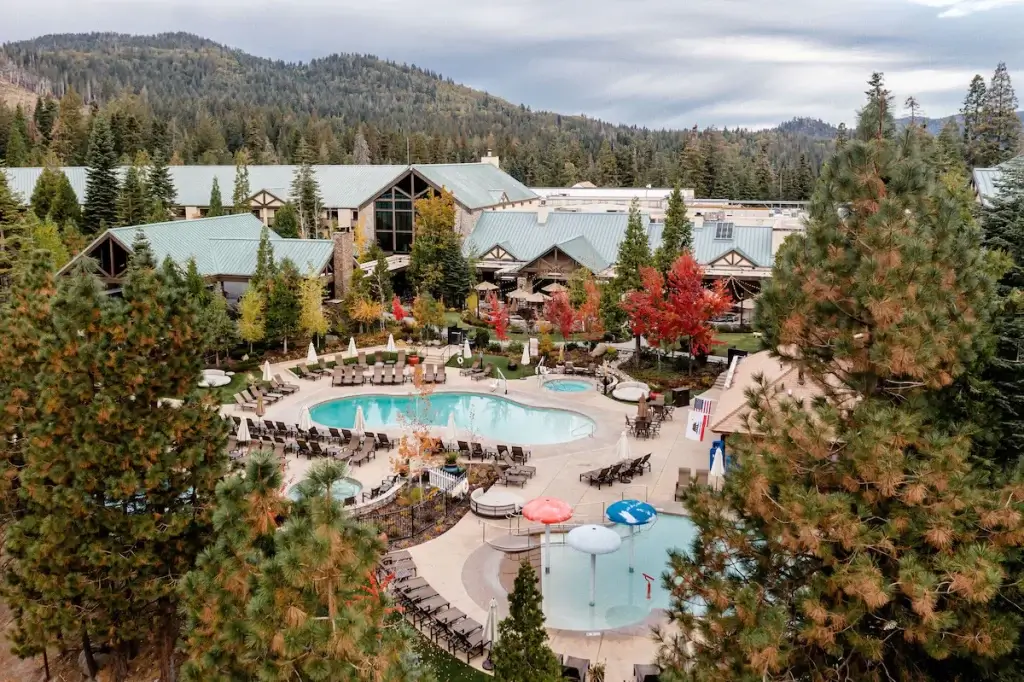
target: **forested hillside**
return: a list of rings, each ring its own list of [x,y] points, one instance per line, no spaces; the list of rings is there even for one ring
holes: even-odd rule
[[[51,149],[66,163],[83,163],[91,115],[77,116],[83,102],[112,120],[118,154],[128,159],[141,149],[161,149],[176,163],[231,163],[232,153],[245,146],[260,163],[289,163],[304,136],[322,163],[451,162],[477,160],[488,148],[503,157],[502,166],[529,185],[567,185],[586,179],[600,185],[663,186],[679,181],[696,186],[700,195],[758,198],[804,198],[832,142],[787,130],[754,132],[737,130],[663,131],[613,125],[585,117],[539,112],[457,84],[431,71],[361,55],[335,55],[302,65],[258,58],[193,35],[177,34],[143,37],[109,34],[52,35],[0,48],[0,74],[43,95],[39,113],[0,108],[0,155],[11,165],[40,164]],[[60,130],[56,103],[48,104],[46,94],[60,100],[71,121]]]

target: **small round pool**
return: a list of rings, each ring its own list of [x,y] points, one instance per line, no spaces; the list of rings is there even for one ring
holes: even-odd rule
[[[592,389],[592,385],[588,381],[568,379],[556,379],[545,382],[543,386],[547,390],[563,393],[573,393],[584,392]]]
[[[364,395],[327,401],[317,405],[310,410],[312,420],[327,427],[352,428],[358,407],[362,407],[366,425],[369,430],[386,427],[401,427],[416,423],[442,428],[447,427],[450,415],[454,415],[461,437],[469,439],[471,435],[503,443],[528,445],[552,444],[566,442],[592,435],[596,427],[595,422],[586,416],[566,410],[527,406],[502,397],[484,394],[447,392],[435,394],[426,399],[413,395],[400,396]]]
[[[580,631],[606,630],[642,623],[655,609],[669,609],[671,595],[662,587],[661,576],[667,569],[669,548],[688,550],[696,534],[694,524],[685,516],[659,515],[655,522],[634,536],[635,548],[634,573],[629,573],[629,527],[612,526],[624,538],[620,549],[613,553],[598,556],[596,563],[596,606],[589,606],[590,574],[590,555],[578,551],[564,544],[553,544],[551,548],[551,572],[542,576],[546,607],[546,627]],[[647,582],[643,574],[652,575],[651,598],[646,597]]]
[[[362,490],[363,486],[358,480],[351,478],[344,478],[335,482],[332,487],[332,494],[335,499],[342,503],[352,498],[357,498]],[[298,485],[293,485],[287,492],[288,498],[294,501],[298,499]]]

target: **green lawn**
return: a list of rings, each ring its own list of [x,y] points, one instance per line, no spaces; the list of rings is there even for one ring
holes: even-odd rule
[[[753,353],[762,350],[763,348],[760,338],[756,337],[751,333],[716,333],[715,339],[724,343],[713,346],[712,350],[712,354],[720,356],[728,356],[728,347],[733,347]]]
[[[458,326],[464,329],[468,327],[471,331],[470,337],[472,341],[472,336],[476,329],[482,328],[487,329],[490,333],[492,342],[497,340],[493,328],[469,326],[461,320],[459,313],[451,312],[445,312],[445,326]],[[529,334],[510,330],[508,333],[509,340],[524,342],[531,336],[535,338],[539,336],[538,334]],[[564,341],[564,337],[556,330],[552,329],[549,335],[553,342],[560,342]],[[580,342],[579,340],[571,338],[568,340]]]
[[[480,367],[484,367],[487,363],[491,363],[496,369],[500,369],[506,379],[512,380],[530,376],[534,374],[535,369],[534,364],[524,367],[519,365],[515,370],[508,370],[509,357],[503,356],[498,356],[485,353],[483,362]],[[453,357],[448,361],[447,366],[456,368],[467,367],[471,365],[479,355],[478,353],[474,355],[474,360],[465,360],[461,367],[458,363],[458,356]]]
[[[493,677],[482,672],[466,664],[461,660],[457,659],[443,649],[434,644],[421,634],[414,638],[413,647],[425,668],[430,671],[438,682],[481,682],[492,681]]]
[[[230,383],[222,387],[206,388],[199,388],[199,393],[212,394],[221,403],[234,403],[234,394],[239,393],[247,387],[246,376],[247,372],[237,372],[231,379]],[[259,369],[251,370],[259,377]]]

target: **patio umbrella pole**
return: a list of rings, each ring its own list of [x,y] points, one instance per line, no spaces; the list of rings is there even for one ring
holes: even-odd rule
[[[545,573],[550,573],[550,549],[551,545],[550,524],[545,524],[545,554],[544,559],[545,569]]]
[[[590,600],[589,604],[591,607],[595,606],[596,596],[596,554],[591,554],[591,570],[590,593]]]
[[[634,573],[634,547],[635,527],[630,526],[630,552],[629,569],[629,573]]]

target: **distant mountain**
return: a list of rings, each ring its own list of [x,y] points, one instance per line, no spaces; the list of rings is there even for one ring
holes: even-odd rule
[[[774,129],[780,132],[801,135],[817,139],[826,139],[830,140],[835,138],[839,129],[835,126],[822,120],[803,117],[798,117],[780,124]]]
[[[939,118],[926,118],[926,128],[932,135],[938,135],[950,119],[955,119],[959,126],[962,122],[962,116],[958,114]],[[904,127],[910,123],[910,117],[903,117],[895,120],[898,126]],[[1024,124],[1024,110],[1016,112]]]

